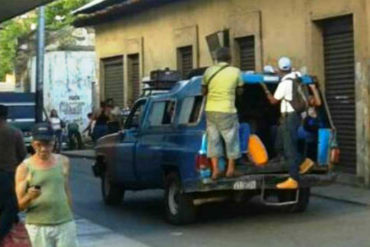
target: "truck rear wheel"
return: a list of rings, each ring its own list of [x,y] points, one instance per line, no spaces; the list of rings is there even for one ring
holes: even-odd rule
[[[101,186],[103,199],[106,205],[118,205],[122,202],[124,195],[124,189],[119,185],[111,182],[111,180],[110,180],[107,172],[106,172],[102,175],[101,180]]]
[[[306,210],[309,203],[310,195],[310,188],[300,188],[299,196],[298,199],[298,203],[286,206],[283,207],[283,211],[291,213],[298,213],[303,212]],[[280,202],[284,202],[291,201],[295,200],[296,196],[296,190],[284,190],[286,191],[280,190],[282,191],[278,191],[278,197]]]
[[[165,199],[165,203],[166,219],[169,223],[177,225],[186,224],[194,222],[196,217],[196,212],[194,204],[191,196],[183,192],[180,179],[177,173],[173,172],[166,176]]]

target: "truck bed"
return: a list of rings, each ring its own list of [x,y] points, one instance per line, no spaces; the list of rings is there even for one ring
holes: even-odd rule
[[[222,177],[216,180],[208,179],[200,179],[196,181],[184,181],[185,192],[189,193],[198,192],[205,192],[229,190],[249,190],[272,189],[276,189],[276,184],[284,180],[289,176],[288,169],[281,160],[272,160],[264,166],[257,166],[245,160],[237,162],[237,169],[241,174],[241,176],[230,178]],[[330,184],[336,180],[336,174],[332,172],[328,172],[328,168],[315,166],[310,173],[306,174],[300,176],[300,187],[324,186]]]
[[[258,166],[249,161],[245,159],[241,159],[237,162],[236,166],[237,170],[243,175],[258,174],[282,173],[286,173],[289,171],[289,167],[285,165],[285,164],[284,160],[280,159],[274,159],[270,160],[267,164],[262,166]],[[326,173],[329,169],[325,166],[318,167],[320,166],[315,165],[313,169],[312,169],[310,173],[315,174],[319,174]]]

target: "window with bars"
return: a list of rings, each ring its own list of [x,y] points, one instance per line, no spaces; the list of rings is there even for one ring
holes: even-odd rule
[[[181,47],[177,49],[177,68],[180,72],[182,76],[182,78],[186,78],[193,68],[193,50],[192,46],[187,46],[185,47]]]
[[[252,36],[248,36],[235,39],[238,49],[238,58],[240,69],[244,71],[254,71],[255,69],[255,39],[253,35]]]

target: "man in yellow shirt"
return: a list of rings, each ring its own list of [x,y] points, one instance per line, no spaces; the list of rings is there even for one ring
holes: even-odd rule
[[[205,112],[206,110],[208,145],[208,157],[210,157],[212,162],[212,178],[217,179],[220,175],[218,167],[218,162],[220,157],[224,156],[225,152],[223,146],[222,139],[225,144],[226,154],[228,161],[226,176],[231,177],[235,175],[235,160],[240,158],[239,133],[239,123],[235,103],[236,91],[241,95],[243,83],[239,69],[229,65],[231,59],[230,50],[227,48],[221,48],[216,51],[216,56],[217,64],[208,68],[203,76],[202,89],[203,95],[207,96]]]

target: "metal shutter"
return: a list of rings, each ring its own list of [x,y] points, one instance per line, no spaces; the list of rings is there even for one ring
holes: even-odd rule
[[[110,58],[102,60],[104,68],[104,94],[105,92],[104,98],[106,99],[113,98],[115,105],[122,107],[124,106],[124,96],[123,66],[123,57],[113,57],[115,58]]]
[[[237,43],[239,46],[239,53],[240,69],[244,71],[249,71],[247,70],[254,71],[255,69],[255,45],[254,36],[249,36],[245,37],[239,38],[236,39]]]
[[[186,78],[187,76],[193,68],[193,55],[192,46],[188,46],[186,47],[178,48],[178,69],[181,73],[183,78]]]
[[[140,69],[139,58],[139,54],[135,54],[133,55],[129,55],[128,58],[129,65],[128,72],[128,77],[129,83],[131,87],[131,93],[132,91],[131,99],[133,104],[139,97],[140,95]]]
[[[325,72],[326,88],[325,92],[334,122],[338,132],[338,142],[341,150],[340,167],[346,172],[356,173],[356,123],[355,94],[354,54],[354,48],[353,29],[352,16],[338,18],[331,19],[324,22],[324,50]]]

